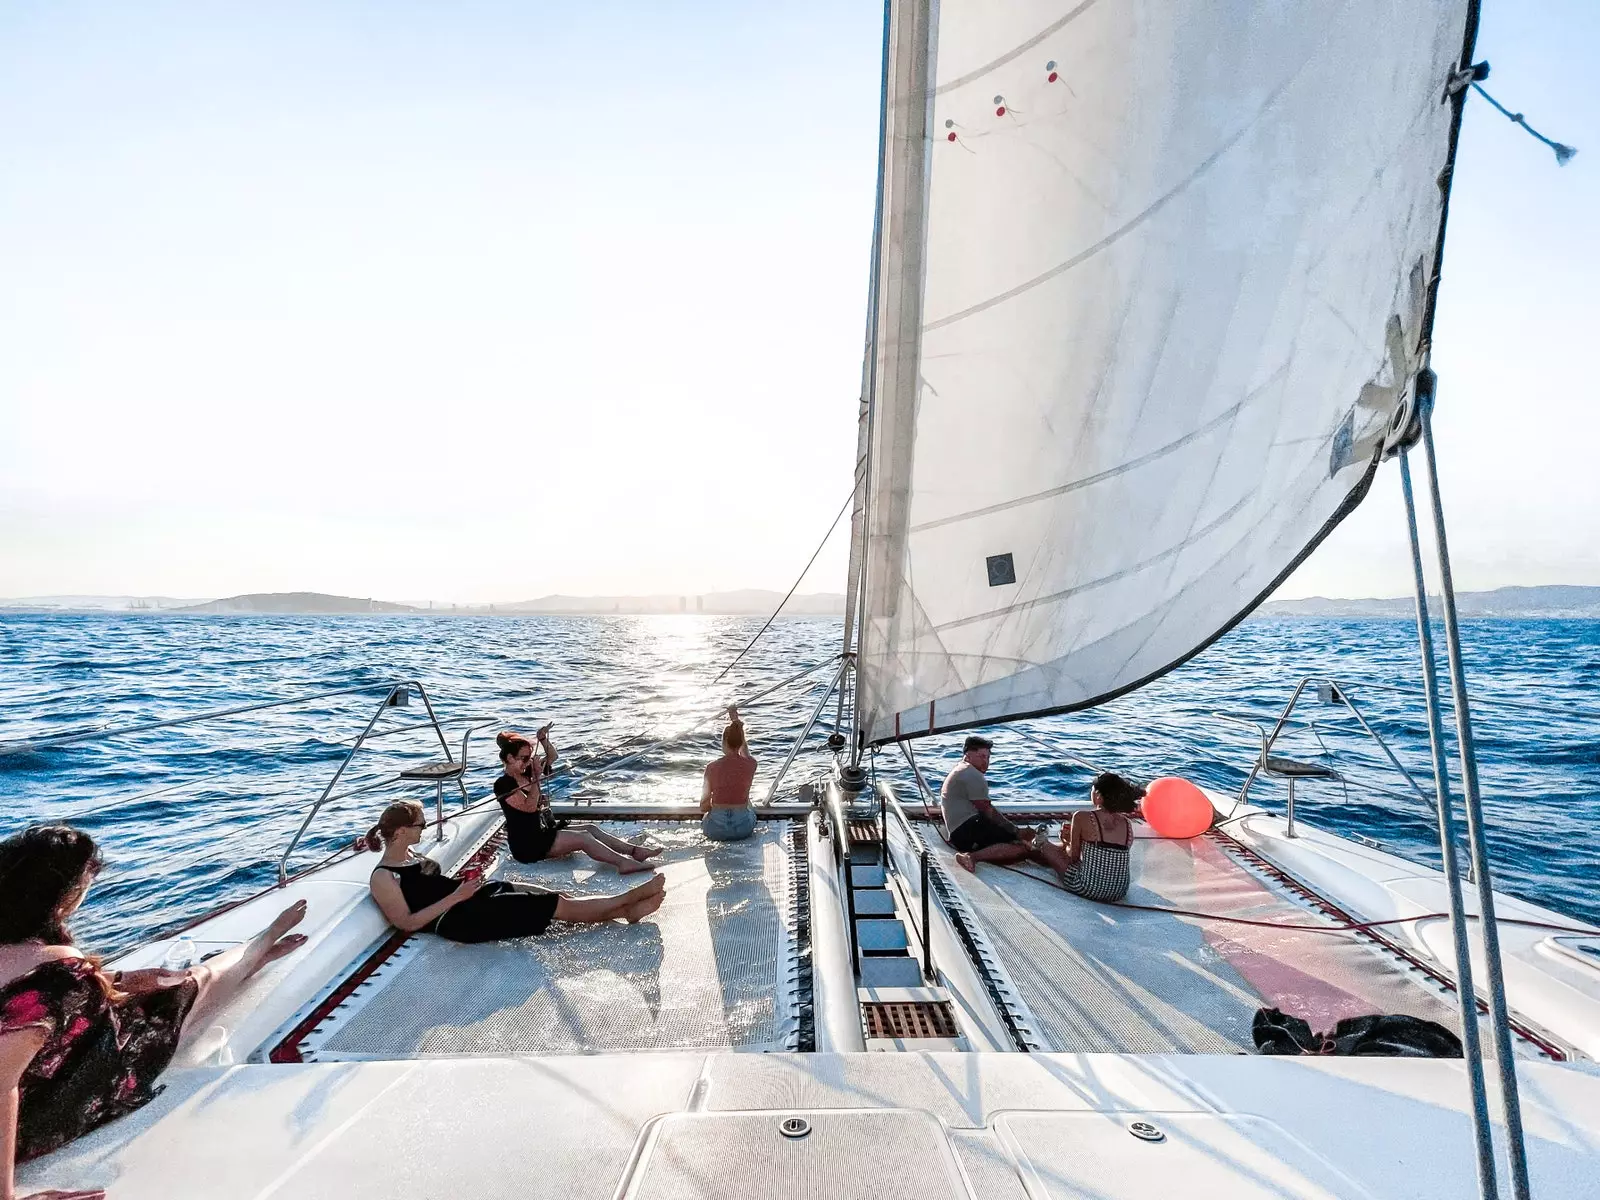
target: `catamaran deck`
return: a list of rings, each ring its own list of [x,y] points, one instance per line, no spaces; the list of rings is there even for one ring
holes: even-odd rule
[[[1409,1014],[1460,1029],[1454,998],[1440,983],[1391,949],[1358,932],[1315,932],[1283,925],[1335,928],[1345,923],[1258,868],[1224,839],[1202,838],[1181,842],[1140,838],[1131,849],[1133,885],[1125,903],[1234,918],[1221,921],[1091,902],[1059,889],[1039,866],[1018,871],[980,863],[976,875],[956,867],[953,851],[936,836],[929,837],[943,871],[972,917],[977,939],[991,952],[1007,989],[1020,1000],[1020,1023],[1030,1027],[1041,1049],[1075,1053],[1230,1053],[1252,1051],[1251,1020],[1259,1008],[1275,1007],[1328,1031],[1341,1019],[1380,1012]],[[1519,1051],[1537,1055],[1537,1048],[1519,1040]]]
[[[578,926],[557,922],[541,937],[465,946],[429,935],[414,935],[383,959],[359,990],[299,1043],[306,1061],[381,1059],[516,1053],[567,1053],[612,1050],[711,1049],[768,1050],[801,1048],[803,941],[795,874],[805,840],[798,822],[762,821],[749,841],[722,844],[705,839],[695,821],[607,822],[601,828],[663,847],[657,867],[668,883],[665,903],[651,918],[635,925]],[[500,852],[489,878],[523,882],[573,895],[613,894],[647,876],[623,877],[581,855],[524,865]]]

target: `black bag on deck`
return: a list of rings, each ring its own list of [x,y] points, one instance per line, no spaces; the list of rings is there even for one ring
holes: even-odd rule
[[[1462,1058],[1461,1041],[1451,1030],[1435,1022],[1401,1014],[1375,1014],[1341,1020],[1331,1033],[1314,1033],[1307,1022],[1273,1008],[1258,1010],[1253,1020],[1252,1036],[1259,1053],[1279,1055],[1314,1054]]]

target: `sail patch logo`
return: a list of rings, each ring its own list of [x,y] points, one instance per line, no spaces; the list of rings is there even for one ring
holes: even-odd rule
[[[999,555],[987,556],[986,561],[988,584],[992,587],[1015,584],[1016,577],[1012,552]]]

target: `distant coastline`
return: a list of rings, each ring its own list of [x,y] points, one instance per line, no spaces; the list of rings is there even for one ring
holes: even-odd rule
[[[160,596],[51,596],[0,600],[0,611],[298,615],[336,615],[369,614],[459,616],[512,615],[711,615],[766,616],[784,599],[781,593],[759,589],[699,594],[630,596],[578,596],[557,594],[514,603],[468,604],[421,601],[400,602],[308,592],[254,593],[215,599],[189,599]],[[1546,585],[1458,593],[1458,609],[1463,618],[1526,619],[1600,619],[1600,586]],[[1267,602],[1253,614],[1253,619],[1412,619],[1415,610],[1411,597],[1352,599],[1313,597]],[[843,617],[844,595],[824,592],[795,595],[782,609],[785,616]]]
[[[179,599],[168,597],[102,596],[51,596],[0,600],[0,611],[83,613],[110,612],[197,614],[322,615],[374,614],[456,616],[512,615],[769,615],[784,598],[782,593],[757,589],[682,595],[616,596],[552,595],[516,603],[468,604],[416,601],[406,603],[310,592],[254,593],[215,599]],[[844,613],[844,595],[836,593],[811,593],[792,596],[784,607],[784,615],[838,617]]]
[[[1508,587],[1482,592],[1457,593],[1457,611],[1462,618],[1538,619],[1600,619],[1600,587],[1564,585],[1547,585],[1523,587]],[[1261,618],[1324,618],[1414,619],[1416,606],[1413,597],[1374,599],[1343,599],[1314,597],[1306,599],[1271,601],[1263,605],[1254,615]],[[1431,597],[1430,610],[1439,611],[1438,597]]]

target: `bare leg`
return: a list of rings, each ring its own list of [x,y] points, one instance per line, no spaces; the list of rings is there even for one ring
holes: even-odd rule
[[[625,912],[626,921],[630,924],[636,924],[645,917],[658,910],[664,902],[664,890],[645,897]]]
[[[635,858],[631,853],[618,852],[587,831],[578,831],[567,829],[557,834],[552,844],[549,857],[558,857],[581,851],[593,860],[615,866],[619,874],[628,874],[649,870],[649,866]]]
[[[576,923],[598,923],[625,916],[648,901],[664,895],[665,881],[663,877],[657,876],[618,896],[606,897],[575,898],[560,896],[554,915],[556,919]]]
[[[1066,852],[1059,844],[1039,839],[1031,846],[1029,857],[1031,861],[1044,865],[1059,875],[1064,875],[1069,864]]]
[[[264,931],[250,941],[189,969],[188,974],[199,984],[199,993],[185,1020],[183,1034],[185,1040],[206,1027],[206,1021],[237,995],[247,980],[268,963],[296,950],[306,942],[303,935],[288,933],[306,915],[306,903],[302,899],[283,910]]]
[[[977,863],[986,862],[1002,865],[1010,865],[1026,861],[1030,856],[1030,848],[1019,842],[1010,842],[986,847],[967,853],[956,854],[956,864],[971,872]]]
[[[632,843],[615,836],[592,824],[568,826],[568,832],[587,833],[615,852],[642,861],[658,856],[662,853],[661,849]]]

